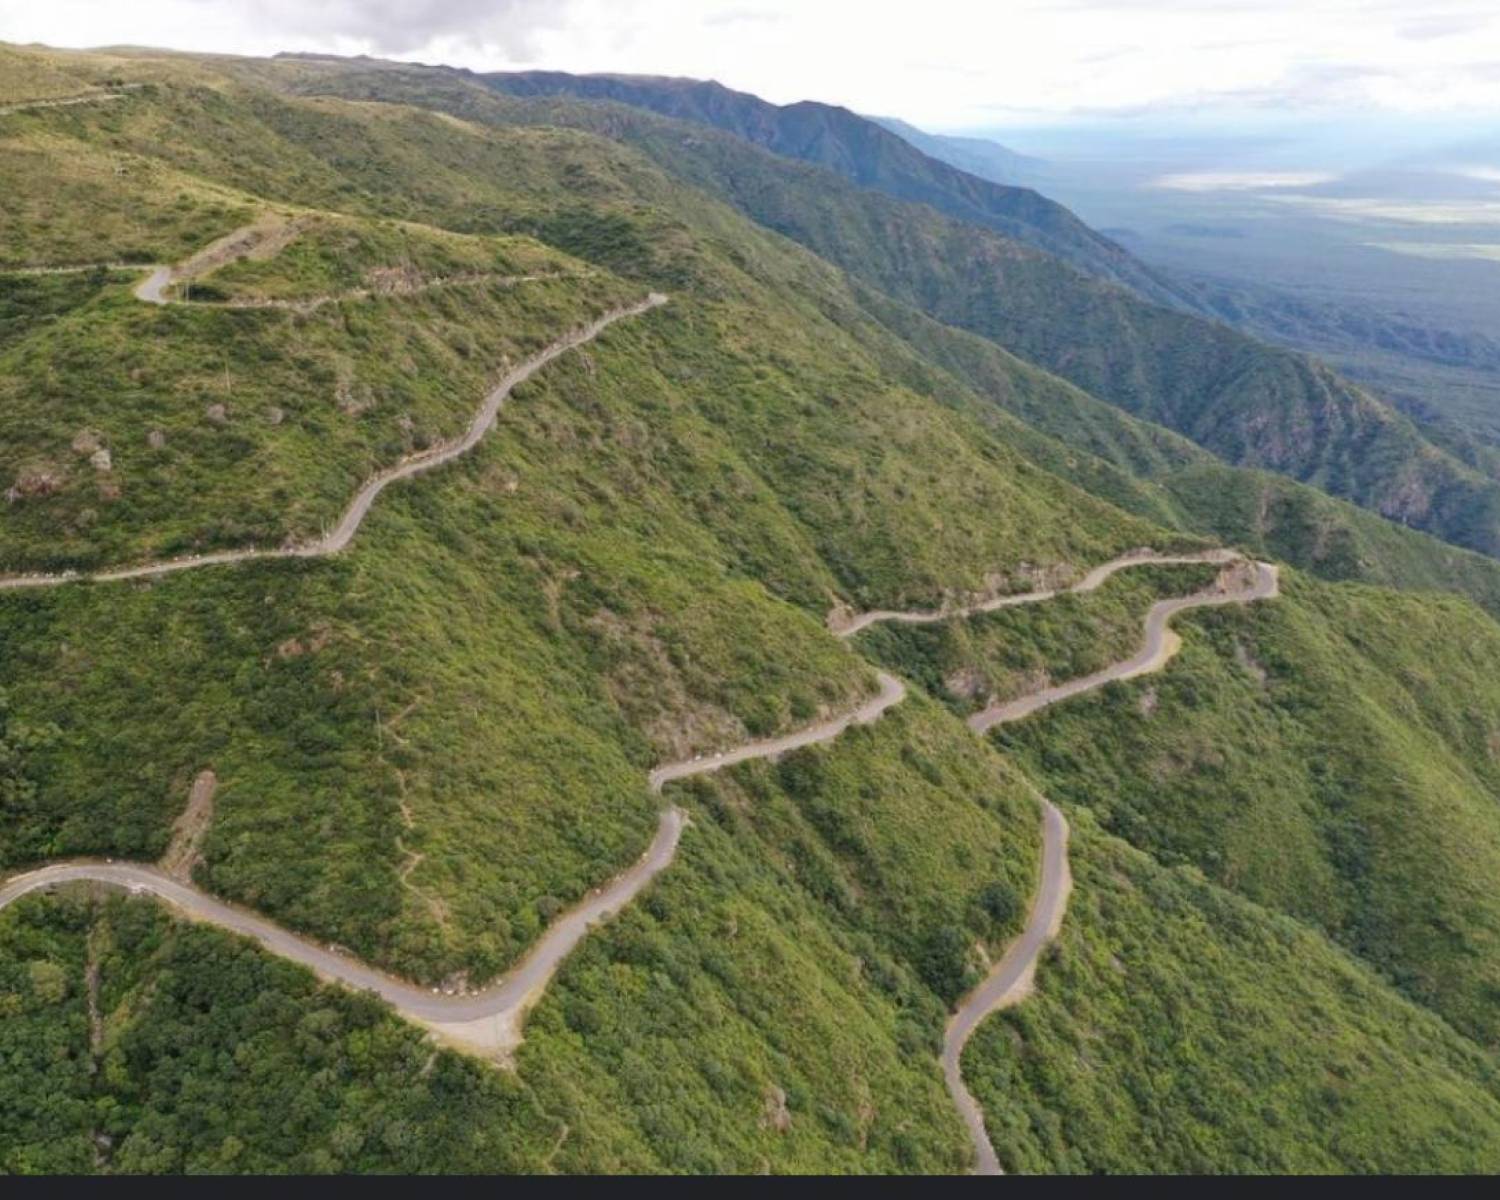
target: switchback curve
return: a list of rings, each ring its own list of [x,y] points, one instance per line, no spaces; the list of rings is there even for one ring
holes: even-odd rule
[[[401,1014],[465,1049],[485,1055],[505,1055],[520,1043],[524,1015],[538,999],[561,963],[593,926],[617,912],[674,860],[687,817],[681,808],[669,805],[662,812],[656,837],[635,864],[555,919],[540,939],[511,971],[486,989],[457,995],[412,984],[290,931],[249,910],[217,898],[150,865],[82,860],[51,864],[14,877],[0,885],[0,910],[29,894],[74,882],[90,882],[156,896],[188,916],[252,938],[269,951],[308,967],[324,979],[381,995]],[[878,694],[851,710],[785,736],[754,742],[723,754],[664,764],[649,775],[650,790],[659,794],[666,782],[709,772],[749,759],[774,758],[792,749],[834,739],[851,725],[872,722],[906,695],[901,682],[882,672]]]
[[[992,1012],[1016,1004],[1029,994],[1037,958],[1060,930],[1072,884],[1067,856],[1068,824],[1059,810],[1037,791],[1043,814],[1043,850],[1040,881],[1025,928],[983,981],[958,1004],[946,1030],[942,1060],[945,1079],[954,1102],[971,1134],[979,1174],[1003,1174],[984,1124],[982,1111],[961,1077],[962,1049],[981,1021]],[[1279,595],[1279,573],[1276,565],[1231,557],[1225,562],[1241,564],[1214,588],[1154,604],[1145,618],[1143,646],[1135,655],[1094,674],[991,707],[969,718],[969,727],[981,735],[996,725],[1019,720],[1045,706],[1113,682],[1161,670],[1180,649],[1180,639],[1167,627],[1173,615],[1190,609],[1269,599]]]
[[[405,982],[210,895],[154,866],[91,861],[54,863],[0,883],[0,910],[31,893],[73,882],[91,882],[157,896],[189,916],[253,938],[271,952],[301,963],[328,980],[377,993],[403,1015],[467,1050],[503,1055],[519,1044],[525,1014],[591,926],[620,910],[674,859],[687,818],[679,807],[664,808],[656,836],[638,862],[557,918],[512,971],[486,989],[455,995]],[[559,355],[598,336],[610,323],[666,303],[666,296],[653,292],[642,302],[614,310],[562,338],[516,367],[487,395],[464,435],[378,472],[361,487],[334,528],[314,542],[272,550],[245,549],[99,571],[0,576],[0,590],[152,577],[205,566],[269,558],[320,557],[347,547],[379,494],[391,483],[432,469],[464,454],[484,437],[509,391]],[[1043,812],[1043,852],[1039,885],[1026,926],[985,979],[956,1009],[947,1028],[941,1066],[952,1097],[971,1134],[980,1174],[1001,1173],[978,1105],[961,1079],[961,1052],[974,1028],[991,1012],[1025,998],[1040,952],[1059,930],[1071,884],[1067,860],[1067,823],[1058,809],[1037,793]],[[1181,645],[1167,626],[1172,616],[1189,608],[1270,598],[1278,593],[1276,567],[1256,562],[1248,584],[1156,603],[1147,614],[1143,650],[1101,672],[986,709],[968,720],[977,734],[1108,682],[1161,669]],[[906,695],[901,681],[881,671],[878,693],[849,712],[788,735],[657,767],[648,778],[657,794],[666,783],[835,738],[851,725],[874,721]],[[927,611],[877,611],[829,621],[831,631],[845,639],[877,622],[929,623],[1048,600],[1066,592],[1091,592],[1117,571],[1134,565],[1239,561],[1231,550],[1212,550],[1190,555],[1128,554],[1097,567],[1073,586],[991,598],[974,604]],[[173,302],[163,293],[173,280],[172,267],[155,267],[134,291],[139,300],[159,304]]]
[[[1156,565],[1224,564],[1240,561],[1241,556],[1232,550],[1215,548],[1199,552],[1182,554],[1159,554],[1147,549],[1131,551],[1090,570],[1080,581],[1067,587],[1036,590],[993,597],[969,605],[947,606],[934,610],[874,610],[860,614],[841,613],[838,609],[830,612],[827,622],[831,632],[842,638],[848,638],[877,623],[929,624],[1042,602],[1067,594],[1080,594],[1095,591],[1117,571],[1137,566]]]

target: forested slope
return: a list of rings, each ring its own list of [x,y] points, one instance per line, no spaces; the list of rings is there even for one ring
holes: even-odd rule
[[[314,535],[371,473],[460,433],[508,360],[512,365],[607,308],[661,290],[669,302],[604,331],[521,385],[470,453],[381,494],[347,550],[148,579],[0,590],[0,864],[7,870],[76,854],[154,861],[166,847],[193,780],[211,768],[218,779],[195,882],[359,958],[437,987],[466,988],[495,977],[567,906],[640,855],[664,802],[689,818],[677,859],[618,918],[587,936],[540,1000],[504,1072],[429,1045],[378,1004],[322,985],[224,934],[177,924],[148,899],[31,896],[0,912],[0,1167],[8,1170],[960,1171],[972,1148],[942,1085],[943,1023],[1020,927],[1039,870],[1034,780],[1084,816],[1063,956],[1085,947],[1088,970],[1043,963],[1037,996],[981,1032],[966,1062],[1010,1168],[1489,1168],[1496,1140],[1484,669],[1440,640],[1460,621],[1467,645],[1500,645],[1489,564],[1282,480],[1214,462],[1201,448],[942,325],[750,219],[637,147],[571,127],[465,82],[479,106],[455,113],[453,75],[310,61],[16,52],[48,88],[112,88],[110,101],[0,115],[0,253],[7,268],[99,266],[53,276],[0,269],[0,373],[14,417],[0,431],[0,574],[284,542]],[[1157,720],[1195,737],[1241,712],[1277,780],[1304,759],[1323,775],[1267,799],[1311,849],[1305,879],[1218,872],[1255,837],[1236,791],[1211,770],[1156,790],[1173,803],[1123,819],[1150,760],[1092,762],[1106,747],[1142,744],[1117,692],[1074,702],[1002,739],[976,739],[946,683],[948,650],[840,642],[825,619],[833,607],[926,607],[1072,580],[1129,549],[1202,549],[1229,527],[1330,577],[1379,580],[1407,593],[1296,576],[1286,595],[1239,617],[1184,621],[1186,655],[1154,684]],[[1143,604],[1205,582],[1197,568],[1123,578],[1094,601],[976,622],[968,666],[1063,676],[1109,661],[1130,641]],[[647,772],[841,712],[872,690],[880,655],[901,668],[911,694],[877,721],[772,763],[758,762],[651,794]],[[1117,1108],[1109,1136],[1186,1130],[1156,1164],[1091,1133],[1100,1103],[1070,1048],[1111,1031],[1099,1085]],[[273,226],[276,236],[183,272],[171,304],[135,294],[147,263],[188,263],[226,233]],[[1194,1039],[1219,1050],[1195,1093],[1118,1084],[1143,1061],[1158,1080],[1202,1069]],[[1155,947],[1150,988],[1100,984],[1098,964]],[[1352,862],[1325,853],[1358,818],[1382,854]],[[1375,1059],[1367,1095],[1342,1103],[1326,1080]],[[1251,672],[1191,704],[1174,695],[1201,672]],[[546,110],[575,126],[635,119],[614,107]],[[1003,1055],[1017,1022],[1036,1031],[1023,1071]],[[1178,977],[1236,1003],[1177,1004]],[[1108,901],[1120,881],[1166,898],[1161,906]],[[1375,737],[1391,737],[1367,776],[1344,771]],[[1238,1142],[1202,1137],[1187,1117],[1237,1130]],[[1306,754],[1313,728],[1338,739],[1325,760]],[[1133,1053],[1125,1029],[1153,1030],[1149,1056]]]

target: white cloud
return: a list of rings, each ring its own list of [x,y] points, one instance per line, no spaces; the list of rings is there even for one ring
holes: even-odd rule
[[[1229,191],[1260,191],[1281,188],[1307,187],[1333,181],[1338,176],[1325,172],[1269,171],[1247,172],[1223,171],[1204,171],[1168,174],[1155,179],[1150,186],[1166,189],[1194,192]]]
[[[1369,246],[1408,256],[1444,260],[1461,260],[1465,259],[1491,261],[1500,261],[1500,244],[1490,243],[1467,243],[1367,242]]]
[[[1223,105],[1277,110],[1310,106],[1418,111],[1500,108],[1500,11],[1492,0],[1121,0],[926,0],[916,7],[905,0],[378,0],[57,0],[29,4],[12,2],[0,7],[0,39],[74,45],[120,42],[242,53],[270,53],[281,49],[383,54],[485,69],[539,66],[578,71],[615,71],[711,77],[781,102],[810,97],[941,126],[991,123],[1010,114],[1036,115]]]
[[[357,40],[378,53],[398,55],[422,50],[440,39],[454,39],[482,52],[497,50],[509,56],[528,54],[535,34],[567,21],[567,6],[548,0],[310,0],[243,0],[238,5],[217,0],[193,0],[200,9],[244,9],[258,30],[273,38],[280,33],[315,39]]]
[[[1469,225],[1500,225],[1500,202],[1479,200],[1471,201],[1407,201],[1362,197],[1330,197],[1272,193],[1268,198],[1314,211],[1323,216],[1365,224],[1373,220],[1418,226]],[[1413,247],[1419,243],[1398,243]]]

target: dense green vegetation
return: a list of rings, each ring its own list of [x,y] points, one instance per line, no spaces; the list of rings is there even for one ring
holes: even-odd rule
[[[219,932],[172,922],[152,903],[92,899],[81,889],[55,898],[32,898],[0,915],[0,1061],[5,1062],[7,1087],[0,1099],[0,1170],[9,1173],[231,1173],[536,1170],[558,1128],[521,1084],[488,1066],[433,1047],[371,999],[319,985],[312,975]]]
[[[614,255],[622,225],[653,250],[633,270],[683,287],[666,309],[611,331],[518,391],[495,434],[466,462],[385,495],[352,553],[332,562],[267,564],[121,587],[6,595],[0,605],[17,720],[61,731],[28,767],[38,783],[0,847],[10,864],[81,852],[154,857],[196,771],[211,764],[222,782],[202,880],[283,920],[425,978],[492,974],[530,942],[549,913],[633,856],[654,820],[643,777],[650,763],[800,724],[858,695],[870,673],[817,628],[830,604],[924,604],[1025,563],[1091,563],[1158,533],[1035,467],[884,346],[834,272],[619,152],[576,133],[485,129],[379,106],[234,97],[202,87],[190,62],[160,68],[177,81],[61,123],[82,146],[107,136],[113,152],[173,157],[152,170],[204,172],[203,196],[235,195],[298,226],[287,244],[194,281],[227,294],[314,295],[386,268],[573,263],[567,278],[511,289],[443,289],[326,306],[308,314],[143,306],[117,288],[13,346],[16,458],[69,455],[80,426],[116,452],[107,477],[74,467],[57,495],[17,500],[7,531],[46,562],[60,558],[57,522],[71,524],[70,560],[280,536],[334,511],[363,471],[467,417],[497,357],[539,344],[610,300],[641,291],[499,230],[540,223],[578,248]],[[488,225],[484,237],[298,209],[338,201],[362,210]],[[204,421],[203,400],[224,394],[229,426]],[[98,196],[74,190],[67,237]],[[159,470],[140,449],[153,428],[165,433]],[[88,412],[65,420],[60,393]],[[273,395],[282,423],[258,419]]]
[[[970,1153],[937,1071],[936,1056],[948,1004],[974,976],[982,946],[994,950],[1018,929],[1022,906],[1014,902],[1033,887],[1039,821],[1034,802],[987,749],[934,707],[913,698],[873,726],[852,730],[837,742],[673,788],[672,796],[693,814],[678,859],[643,900],[580,947],[529,1022],[519,1067],[576,1132],[558,1164],[572,1169],[775,1170],[958,1170]],[[773,1118],[777,1091],[784,1095],[789,1125],[778,1136]]]
[[[57,1140],[47,1145],[18,1120],[0,1128],[0,1164],[12,1169],[89,1169],[92,1134],[111,1138],[96,1164],[107,1170],[722,1170],[955,1171],[969,1153],[933,1055],[951,996],[972,977],[976,942],[994,949],[1014,933],[1035,867],[1036,806],[990,751],[933,707],[917,701],[839,742],[673,790],[693,815],[679,858],[639,903],[584,943],[531,1017],[514,1078],[429,1049],[371,1002],[315,985],[307,974],[215,931],[169,925],[150,902],[33,898],[0,915],[0,934],[14,973],[0,973],[0,993],[34,1020],[0,1029],[0,1057],[47,1076],[48,1107],[34,1122]],[[86,1013],[87,962],[97,963],[102,1042],[91,1051]],[[20,1091],[40,1104],[41,1082]],[[936,821],[941,839],[919,836]]]
[[[1266,1172],[1494,1172],[1500,1162],[1500,1084],[1493,1059],[1428,1012],[1394,995],[1377,977],[1304,927],[1209,884],[1193,868],[1168,868],[1097,829],[1085,813],[1075,818],[1072,851],[1075,888],[1060,938],[1038,969],[1036,994],[981,1026],[965,1053],[965,1076],[984,1109],[991,1138],[1006,1169],[1020,1172],[1139,1173]]]
[[[195,284],[192,295],[195,302],[215,299],[245,303],[259,300],[306,301],[364,291],[392,294],[439,284],[454,287],[491,278],[580,271],[581,265],[549,251],[528,239],[463,236],[427,226],[390,221],[370,222],[317,213],[292,213],[281,228],[272,225],[266,251],[254,252],[215,271],[210,284]]]
[[[818,628],[829,604],[932,603],[951,585],[977,586],[1024,548],[1029,562],[1093,562],[1150,539],[1151,530],[1028,465],[974,421],[889,379],[859,347],[800,307],[773,308],[763,288],[730,273],[746,297],[709,303],[684,294],[643,322],[622,325],[520,389],[495,433],[465,462],[383,496],[352,552],[333,561],[261,564],[137,584],[6,595],[2,600],[5,673],[20,719],[62,731],[34,760],[35,792],[0,844],[10,864],[84,852],[154,858],[196,772],[211,765],[222,783],[202,881],[284,920],[422,978],[489,977],[530,942],[550,914],[635,855],[655,820],[644,777],[651,763],[802,724],[868,687],[869,671]]]
[[[94,271],[44,275],[0,274],[0,349],[22,337],[38,325],[53,321],[89,302],[108,284],[123,282],[129,277],[124,272],[112,272],[102,268]]]
[[[1500,636],[1493,622],[1468,603],[1450,597],[1417,597],[1291,576],[1282,602],[1182,617],[1186,648],[1165,674],[1078,699],[996,733],[1034,769],[1053,799],[1090,808],[1105,827],[1169,862],[1195,862],[1214,880],[1326,930],[1388,975],[1400,987],[1488,1046],[1500,1033],[1500,907],[1486,883],[1500,867],[1500,831],[1493,800],[1500,783]]]
[[[1140,647],[1144,616],[1154,600],[1200,591],[1212,583],[1219,568],[1206,565],[1139,566],[1114,574],[1096,592],[1062,595],[1043,603],[1009,608],[929,625],[879,624],[858,634],[857,647],[871,658],[913,680],[961,714],[1068,679],[1088,675],[1129,656]]]
[[[1113,504],[1167,526],[1189,531],[1294,565],[1328,579],[1361,581],[1405,589],[1454,591],[1469,596],[1493,615],[1500,614],[1500,566],[1493,558],[1448,544],[1275,473],[1227,466],[1185,438],[1106,403],[1018,359],[983,338],[941,324],[862,286],[860,301],[883,325],[933,364],[966,383],[987,405],[974,414],[1042,467]],[[1026,424],[1004,420],[1009,413]]]
[[[1263,345],[1226,326],[1185,312],[1148,272],[1110,244],[1058,246],[1055,223],[1043,216],[1040,226],[987,216],[992,199],[1001,211],[1030,197],[1033,217],[1049,204],[1030,192],[991,185],[926,158],[871,122],[829,108],[821,136],[771,139],[773,150],[834,168],[807,168],[716,129],[735,106],[658,103],[658,91],[675,85],[652,80],[596,85],[586,77],[557,77],[547,90],[565,97],[591,94],[597,87],[638,109],[546,98],[486,106],[472,82],[444,71],[376,72],[345,67],[329,70],[319,84],[340,94],[377,95],[456,109],[479,119],[584,127],[637,147],[674,174],[723,198],[760,223],[800,242],[885,293],[943,322],[984,336],[1113,404],[1180,432],[1231,463],[1274,469],[1460,545],[1491,553],[1500,549],[1500,484],[1428,440],[1410,420],[1314,361]],[[685,138],[682,123],[647,112],[650,108],[689,118],[697,129]],[[1052,256],[1056,251],[1085,266],[1083,271]],[[804,105],[784,111],[800,122]]]
[[[958,594],[1027,587],[1141,546],[1195,548],[1211,537],[1291,560],[1326,578],[1458,591],[1500,609],[1500,568],[1280,477],[1241,470],[921,311],[977,327],[991,302],[1049,308],[1038,255],[995,238],[959,273],[960,225],[690,129],[614,108],[513,102],[448,73],[313,61],[5,55],[38,62],[29,85],[63,95],[109,78],[140,85],[115,102],[0,116],[0,264],[182,261],[252,219],[280,229],[261,251],[193,274],[191,304],[154,309],[129,297],[135,272],[0,276],[0,482],[7,490],[0,570],[96,563],[315,533],[370,471],[463,426],[501,367],[605,308],[661,288],[672,302],[563,357],[517,391],[471,456],[383,494],[349,552],[125,583],[0,593],[0,869],[81,853],[156,859],[199,770],[219,779],[198,884],[423,982],[476,983],[504,970],[562,907],[635,858],[657,823],[649,767],[806,724],[861,697],[882,660],[913,684],[905,703],[831,743],[668,789],[691,815],[678,858],[627,911],[586,938],[539,1002],[510,1075],[434,1049],[382,1009],[211,930],[179,926],[147,901],[35,897],[0,915],[0,1170],[956,1171],[971,1154],[936,1063],[946,1013],[1020,927],[1037,874],[1038,818],[1023,768],[1076,816],[1078,892],[1037,998],[980,1031],[968,1063],[1006,1164],[1022,1169],[1493,1168],[1497,1099],[1491,1048],[1497,1032],[1496,909],[1500,626],[1466,600],[1290,577],[1279,603],[1191,618],[1184,655],[1166,675],[1076,701],[982,742],[958,721],[971,679],[996,693],[1092,670],[1134,648],[1146,606],[1204,582],[1197,568],[1127,571],[1095,594],[924,629],[876,628],[848,647],[824,628],[831,607],[932,607]],[[852,255],[861,236],[908,235],[914,274],[901,288],[885,246],[832,266],[781,234]],[[950,313],[922,290],[954,287],[971,310]],[[214,305],[295,300],[302,309]],[[557,275],[511,287],[490,276]]]
[[[0,443],[0,476],[13,488],[0,555],[9,568],[93,565],[245,544],[273,545],[331,523],[364,476],[404,453],[462,432],[505,359],[525,357],[574,325],[638,293],[625,285],[592,278],[515,285],[482,284],[332,305],[307,313],[140,304],[124,285],[111,287],[0,351],[0,396],[10,416]],[[100,448],[110,453],[106,468],[91,460]]]

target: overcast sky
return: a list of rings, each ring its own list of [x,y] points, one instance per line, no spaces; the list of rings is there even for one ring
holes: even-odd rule
[[[887,0],[0,0],[0,40],[74,46],[126,43],[250,54],[295,50],[359,53],[496,70],[536,67],[710,77],[779,102],[808,98],[843,104],[866,113],[899,115],[932,128],[955,129],[1094,112],[1184,111],[1205,105],[1236,109],[1379,109],[1398,112],[1500,111],[1500,0],[922,0],[898,3]]]

